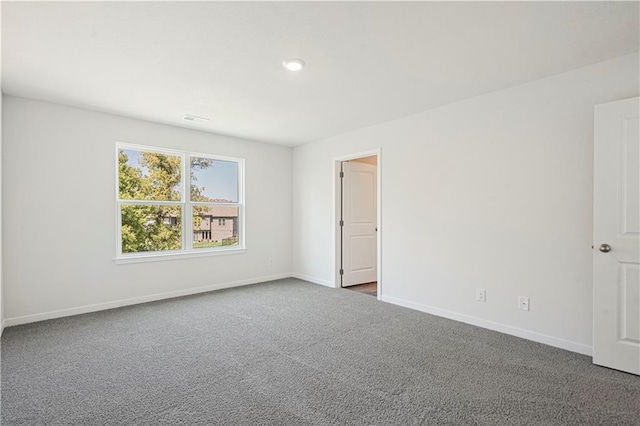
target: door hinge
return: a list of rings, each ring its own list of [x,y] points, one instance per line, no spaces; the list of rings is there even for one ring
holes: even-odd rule
[[[345,221],[341,220],[340,219],[339,226],[343,227],[344,226],[344,222]]]
[[[344,173],[342,170],[340,173],[340,178],[344,178]]]
[[[339,271],[340,276],[341,275],[344,275],[344,270],[341,268]]]

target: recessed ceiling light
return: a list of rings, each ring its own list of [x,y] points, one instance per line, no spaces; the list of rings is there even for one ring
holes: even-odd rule
[[[293,59],[288,59],[283,61],[283,65],[287,70],[292,71],[299,71],[305,66],[305,62],[303,60],[295,58],[291,58]]]

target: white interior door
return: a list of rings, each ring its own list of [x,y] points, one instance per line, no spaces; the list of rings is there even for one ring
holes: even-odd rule
[[[377,218],[377,168],[373,165],[354,162],[343,162],[342,198],[342,287],[377,281],[377,258],[376,254],[377,242],[376,234]]]
[[[640,152],[640,124],[639,113],[640,97],[595,106],[594,184],[594,312],[593,363],[635,374],[640,374]]]

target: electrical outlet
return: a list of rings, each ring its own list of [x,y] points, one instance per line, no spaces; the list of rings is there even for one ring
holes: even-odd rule
[[[477,288],[476,291],[476,300],[480,302],[486,302],[486,290],[481,288]]]
[[[526,311],[529,311],[529,299],[528,297],[520,296],[518,298],[518,309]]]

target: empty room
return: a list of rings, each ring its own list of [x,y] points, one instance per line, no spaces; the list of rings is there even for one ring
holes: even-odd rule
[[[106,2],[1,2],[1,60],[0,419],[2,425],[639,425],[640,419],[640,2]]]

